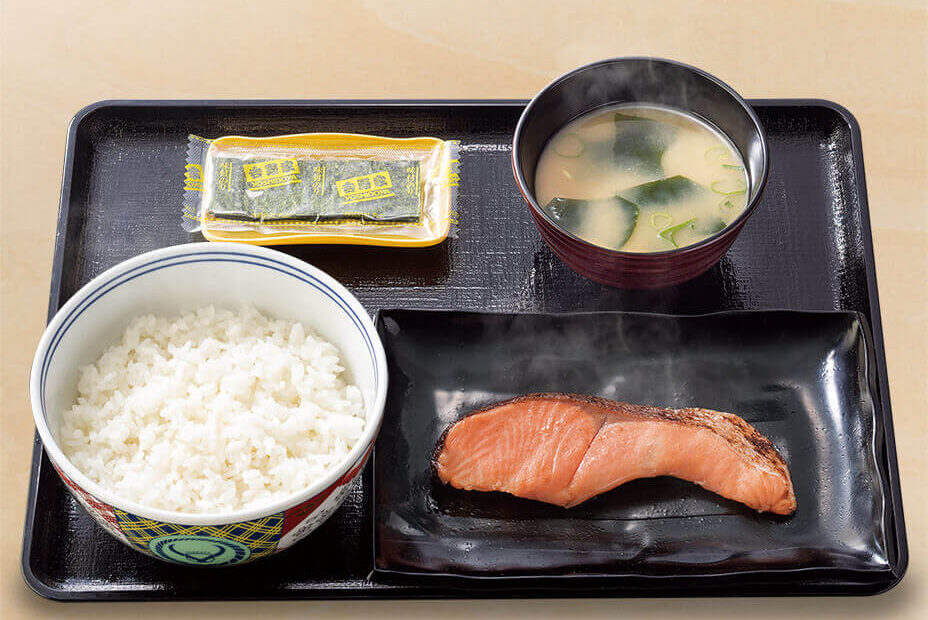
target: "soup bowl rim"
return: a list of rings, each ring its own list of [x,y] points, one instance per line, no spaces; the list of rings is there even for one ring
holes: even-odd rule
[[[631,56],[603,59],[585,64],[559,76],[544,87],[531,99],[522,112],[513,135],[512,152],[512,168],[519,189],[530,208],[540,216],[544,222],[576,242],[613,256],[631,258],[657,257],[696,252],[730,234],[755,211],[764,192],[769,174],[769,150],[763,126],[750,105],[730,86],[710,73],[689,64],[665,58],[645,56]],[[525,175],[519,162],[520,142],[525,130],[525,124],[536,106],[538,101],[559,84],[581,73],[603,66],[628,61],[645,61],[674,65],[693,72],[707,79],[723,90],[737,102],[755,125],[760,140],[762,157],[761,176],[756,186],[757,190],[739,215],[721,230],[695,243],[681,247],[651,252],[627,251],[610,248],[593,243],[574,234],[559,224],[541,207],[528,187]],[[731,139],[711,121],[692,111],[665,106],[664,107],[696,117]],[[588,109],[564,123],[561,127],[584,115],[619,102],[609,102]],[[647,100],[635,103],[648,104]]]

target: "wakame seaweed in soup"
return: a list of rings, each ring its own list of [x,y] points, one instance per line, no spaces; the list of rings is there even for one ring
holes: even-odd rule
[[[623,106],[600,109],[582,116],[563,127],[544,148],[536,171],[535,190],[538,201],[559,226],[591,243],[612,249],[635,252],[658,252],[691,245],[719,232],[729,225],[746,208],[748,180],[741,156],[727,137],[706,123],[680,111],[654,106]]]

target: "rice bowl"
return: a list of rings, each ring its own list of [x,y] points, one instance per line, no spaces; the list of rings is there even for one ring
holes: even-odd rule
[[[300,260],[269,248],[213,242],[179,245],[142,254],[108,269],[75,292],[53,317],[39,343],[30,376],[30,393],[37,430],[48,458],[73,496],[104,529],[131,548],[170,562],[215,566],[249,561],[287,548],[320,526],[343,502],[370,456],[382,420],[388,383],[384,350],[368,313],[353,295],[331,277]],[[125,453],[122,468],[112,474],[94,470],[92,453],[74,457],[80,467],[66,455],[58,438],[71,442],[80,436],[59,437],[59,429],[85,429],[95,415],[84,409],[68,428],[65,414],[79,401],[81,368],[97,364],[107,349],[117,344],[134,319],[143,316],[178,317],[212,305],[220,312],[255,307],[281,333],[276,348],[285,350],[295,323],[302,323],[305,335],[330,343],[339,355],[320,371],[327,376],[339,368],[343,388],[333,388],[341,401],[326,407],[341,419],[327,430],[354,436],[357,424],[340,415],[353,408],[365,420],[358,438],[342,437],[345,445],[326,454],[296,482],[290,465],[284,465],[269,478],[264,475],[288,460],[264,464],[251,461],[258,449],[247,449],[246,469],[256,470],[247,483],[241,471],[233,492],[222,491],[223,465],[214,462],[216,447],[203,442],[208,426],[192,429],[205,450],[184,448],[176,455],[181,462],[190,455],[209,460],[201,470],[216,488],[184,505],[192,487],[176,486],[176,497],[147,499],[144,492],[109,488],[108,476],[144,486],[134,475],[131,455]],[[292,439],[293,428],[307,428],[308,416],[288,430],[276,425],[275,418],[291,417],[296,401],[274,388],[279,407],[262,422],[275,437],[277,455]],[[121,429],[116,423],[103,443],[107,451],[126,444],[130,436],[141,438],[141,429]],[[97,397],[114,396],[118,389],[104,382]],[[254,412],[254,401],[240,394],[241,411]],[[226,386],[230,398],[244,387],[231,378]],[[202,385],[214,385],[218,397],[223,383],[204,375]],[[151,406],[148,395],[132,405],[144,409]],[[232,428],[230,442],[245,432]],[[294,370],[287,362],[281,368],[270,373]],[[145,435],[148,448],[160,441]],[[85,398],[96,389],[84,384]],[[98,465],[111,456],[100,453]],[[144,363],[137,378],[146,376]]]

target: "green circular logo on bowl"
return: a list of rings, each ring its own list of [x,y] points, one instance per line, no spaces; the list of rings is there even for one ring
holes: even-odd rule
[[[233,540],[208,536],[184,535],[167,535],[152,539],[149,543],[149,549],[157,556],[172,561],[186,564],[202,566],[213,566],[233,564],[246,560],[252,553],[246,545]]]

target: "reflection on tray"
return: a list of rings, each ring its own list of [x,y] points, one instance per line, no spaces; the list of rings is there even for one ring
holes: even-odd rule
[[[449,278],[451,259],[450,240],[436,246],[415,249],[355,246],[295,245],[276,248],[301,259],[321,269],[346,286],[364,288],[368,287],[429,286],[443,284]]]

